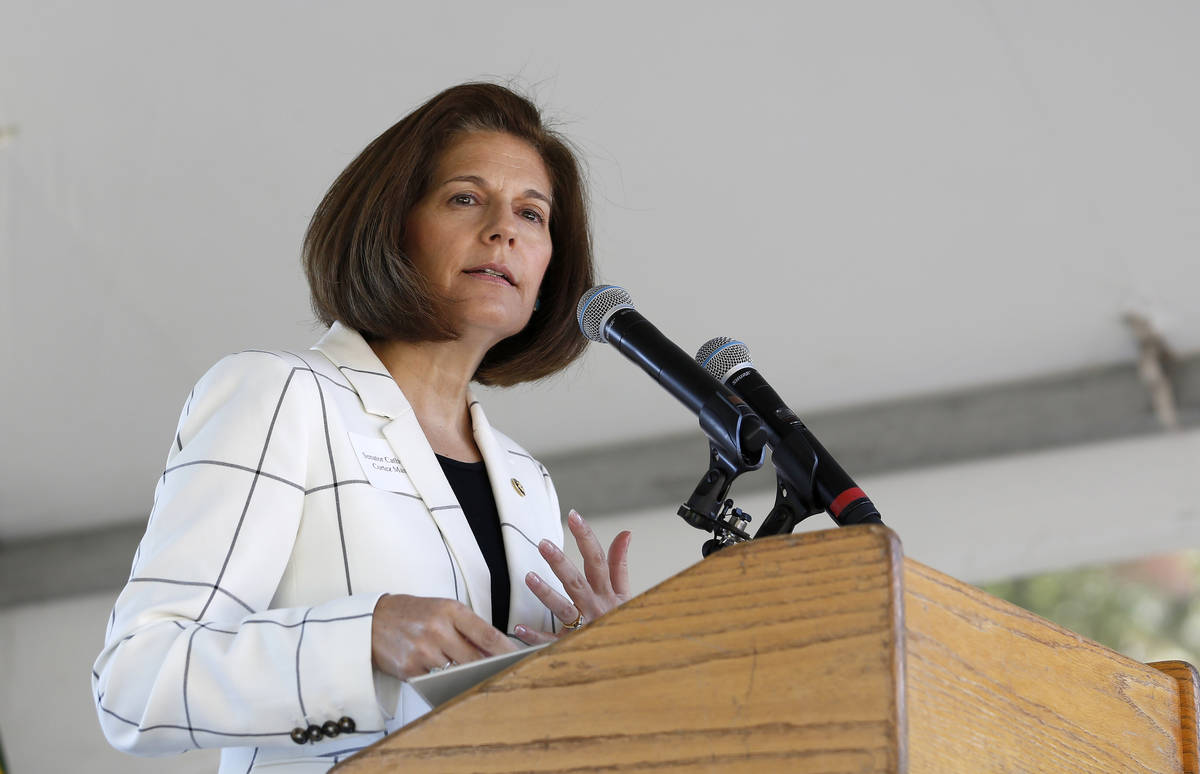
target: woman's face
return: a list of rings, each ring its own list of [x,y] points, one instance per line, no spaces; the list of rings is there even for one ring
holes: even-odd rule
[[[437,162],[428,192],[418,201],[407,218],[405,248],[415,267],[438,289],[454,302],[451,313],[455,327],[463,337],[483,338],[488,346],[521,330],[528,321],[553,250],[549,230],[552,192],[548,175],[540,155],[525,141],[504,133],[473,132],[461,136],[443,152]]]

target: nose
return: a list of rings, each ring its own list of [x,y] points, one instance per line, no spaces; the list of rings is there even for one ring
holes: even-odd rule
[[[497,207],[490,213],[482,233],[485,242],[491,245],[502,244],[509,248],[514,247],[517,233],[515,225],[511,220],[516,216],[503,208]]]

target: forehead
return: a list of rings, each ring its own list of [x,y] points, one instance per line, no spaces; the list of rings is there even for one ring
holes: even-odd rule
[[[532,188],[544,193],[548,196],[552,194],[549,174],[539,153],[526,141],[508,134],[491,132],[470,132],[454,139],[440,155],[435,166],[434,185],[439,185],[450,178],[465,175],[477,175],[493,185],[518,187],[522,190]]]

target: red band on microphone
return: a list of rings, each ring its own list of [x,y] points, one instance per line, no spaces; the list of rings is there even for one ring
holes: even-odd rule
[[[865,494],[859,487],[853,487],[846,490],[836,497],[830,505],[829,509],[833,517],[837,518],[845,507],[857,500],[862,499],[867,499]]]

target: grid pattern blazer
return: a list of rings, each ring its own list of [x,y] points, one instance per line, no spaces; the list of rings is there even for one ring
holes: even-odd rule
[[[336,323],[308,354],[249,350],[221,360],[199,381],[186,402],[129,579],[109,618],[105,647],[94,665],[92,684],[100,721],[108,740],[119,749],[149,755],[175,753],[199,747],[224,747],[220,772],[320,771],[429,709],[406,684],[372,670],[370,617],[381,594],[396,593],[459,599],[487,621],[491,616],[490,574],[476,540],[407,400],[365,341],[353,330]],[[496,500],[511,580],[510,622],[552,631],[555,620],[522,581],[529,570],[556,581],[535,546],[543,537],[563,545],[558,498],[545,468],[510,439],[490,427],[478,402],[470,401],[470,416]],[[292,740],[293,729],[351,718],[355,731],[303,745]]]

